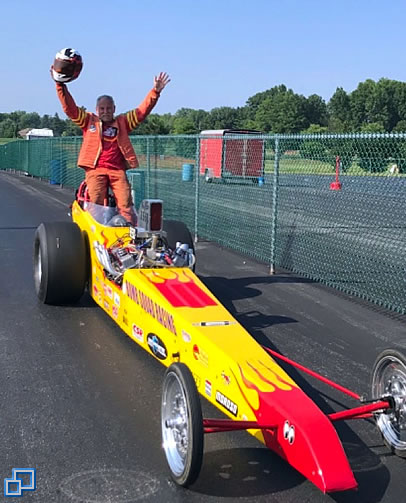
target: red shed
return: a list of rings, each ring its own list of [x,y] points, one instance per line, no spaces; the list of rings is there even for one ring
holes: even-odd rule
[[[236,178],[235,177],[252,179],[254,182],[264,175],[264,140],[260,138],[252,138],[251,135],[260,135],[261,131],[247,130],[225,129],[223,130],[207,130],[201,132],[200,147],[200,174],[205,176],[206,181],[211,181],[214,179]]]

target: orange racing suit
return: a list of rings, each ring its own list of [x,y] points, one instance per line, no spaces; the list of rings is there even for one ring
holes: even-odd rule
[[[139,125],[149,114],[159,99],[159,94],[154,88],[149,92],[139,107],[128,112],[115,117],[112,124],[104,125],[97,115],[78,107],[64,83],[56,83],[58,97],[67,116],[83,130],[83,140],[78,159],[78,166],[84,169],[86,173],[86,181],[91,202],[103,205],[108,195],[108,186],[112,188],[117,204],[118,211],[129,222],[136,224],[130,185],[125,172],[128,169],[138,168],[138,161],[128,134]]]

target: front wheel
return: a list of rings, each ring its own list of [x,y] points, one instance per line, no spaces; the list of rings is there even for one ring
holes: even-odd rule
[[[372,398],[377,399],[384,397],[391,397],[393,404],[393,408],[387,411],[381,413],[375,414],[376,423],[380,431],[387,446],[397,455],[406,459],[406,359],[404,355],[398,351],[394,350],[386,350],[379,355],[374,363],[372,375]]]
[[[185,364],[176,362],[167,369],[164,380],[161,408],[161,419],[163,446],[172,478],[179,485],[186,487],[194,482],[199,475],[202,463],[204,443],[203,421],[200,400],[192,374]]]

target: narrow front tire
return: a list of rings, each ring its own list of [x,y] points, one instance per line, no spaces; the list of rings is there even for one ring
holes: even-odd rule
[[[200,472],[203,458],[204,440],[203,421],[200,400],[194,379],[189,369],[184,363],[175,362],[166,370],[163,386],[161,409],[161,421],[163,446],[172,478],[178,485],[186,487],[194,483]]]
[[[372,374],[372,398],[377,399],[389,397],[394,406],[390,410],[375,414],[376,423],[387,446],[399,457],[406,458],[406,358],[401,352],[394,350],[384,350],[377,358],[374,364]]]

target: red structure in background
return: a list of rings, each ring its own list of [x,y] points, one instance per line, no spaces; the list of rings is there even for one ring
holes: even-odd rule
[[[216,179],[237,178],[250,179],[255,182],[263,179],[264,173],[264,139],[252,137],[254,135],[261,135],[261,131],[224,129],[225,130],[207,130],[201,132],[200,149],[200,174],[205,176],[207,183]]]
[[[330,184],[330,189],[333,190],[341,190],[342,186],[341,182],[339,181],[340,161],[340,156],[336,156],[336,177],[335,181]]]

